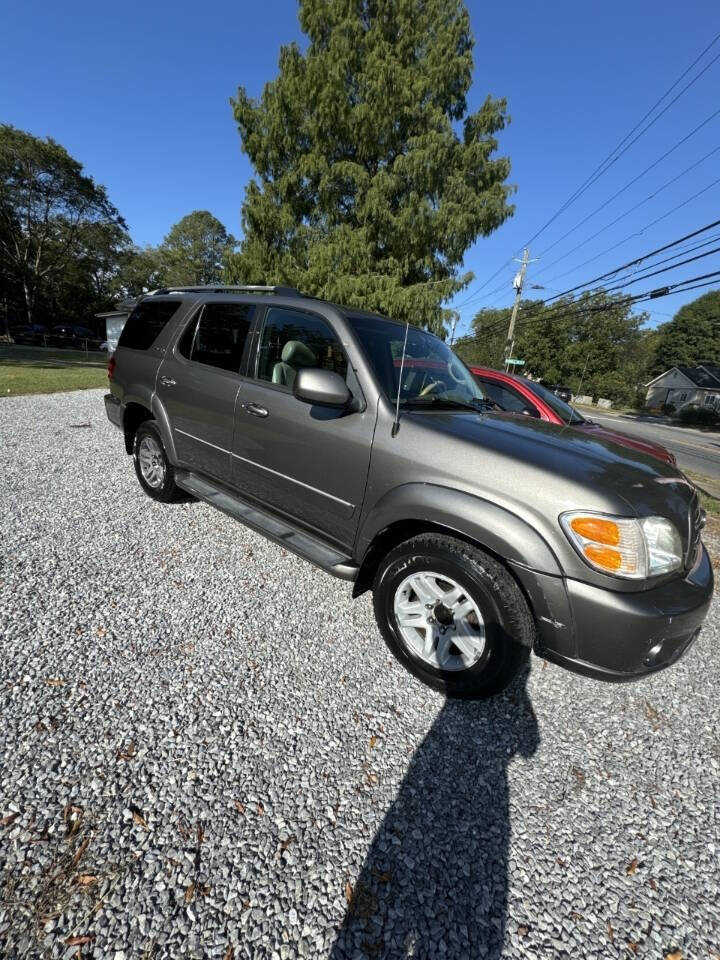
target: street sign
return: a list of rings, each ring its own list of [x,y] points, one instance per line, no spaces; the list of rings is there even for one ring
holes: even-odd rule
[[[525,361],[520,359],[509,358],[506,362],[510,365],[514,365],[521,366],[525,364]]]

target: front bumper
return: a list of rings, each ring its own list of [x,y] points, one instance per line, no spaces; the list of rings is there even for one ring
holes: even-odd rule
[[[121,429],[123,426],[123,417],[121,404],[120,400],[111,394],[105,394],[104,399],[105,407],[107,416],[111,423]]]
[[[615,592],[570,579],[551,578],[528,571],[515,570],[531,600],[538,627],[537,651],[539,655],[573,671],[604,680],[619,681],[636,679],[671,665],[681,657],[697,637],[710,605],[713,589],[712,564],[702,544],[694,565],[684,578],[665,583],[655,589],[634,593]]]

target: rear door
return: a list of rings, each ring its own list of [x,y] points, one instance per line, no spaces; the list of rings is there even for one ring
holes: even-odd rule
[[[259,349],[250,364],[249,375],[236,408],[236,426],[233,444],[233,483],[241,491],[346,546],[353,542],[367,479],[376,413],[365,405],[362,392],[339,339],[327,320],[312,312],[288,307],[270,307],[266,311],[259,338]],[[353,412],[299,402],[292,393],[297,370],[309,367],[329,368],[344,377],[354,397],[359,398],[362,409]]]
[[[253,305],[236,301],[213,300],[199,305],[167,353],[159,369],[156,387],[157,395],[168,416],[179,461],[187,468],[229,484],[232,471],[232,443],[235,407],[242,381],[240,375],[247,347],[254,309]]]

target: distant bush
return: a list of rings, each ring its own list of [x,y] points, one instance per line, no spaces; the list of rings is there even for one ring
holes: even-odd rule
[[[647,391],[643,388],[638,388],[634,394],[631,404],[634,409],[641,410],[646,409],[646,395]]]
[[[670,403],[666,403],[661,406],[662,413],[670,416],[676,412],[676,408],[674,404]]]
[[[706,426],[711,426],[720,427],[720,414],[715,410],[709,408],[696,406],[692,405],[684,408],[680,412],[680,418],[681,422]]]

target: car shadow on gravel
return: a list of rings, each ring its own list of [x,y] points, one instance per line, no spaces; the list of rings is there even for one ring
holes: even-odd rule
[[[507,903],[510,823],[507,766],[515,755],[531,757],[540,742],[537,721],[526,688],[528,671],[526,667],[505,692],[491,700],[478,703],[447,701],[422,744],[416,751],[399,792],[374,839],[352,894],[347,913],[330,955],[333,960],[366,957],[372,960],[403,958],[427,958],[499,960],[502,955]]]

